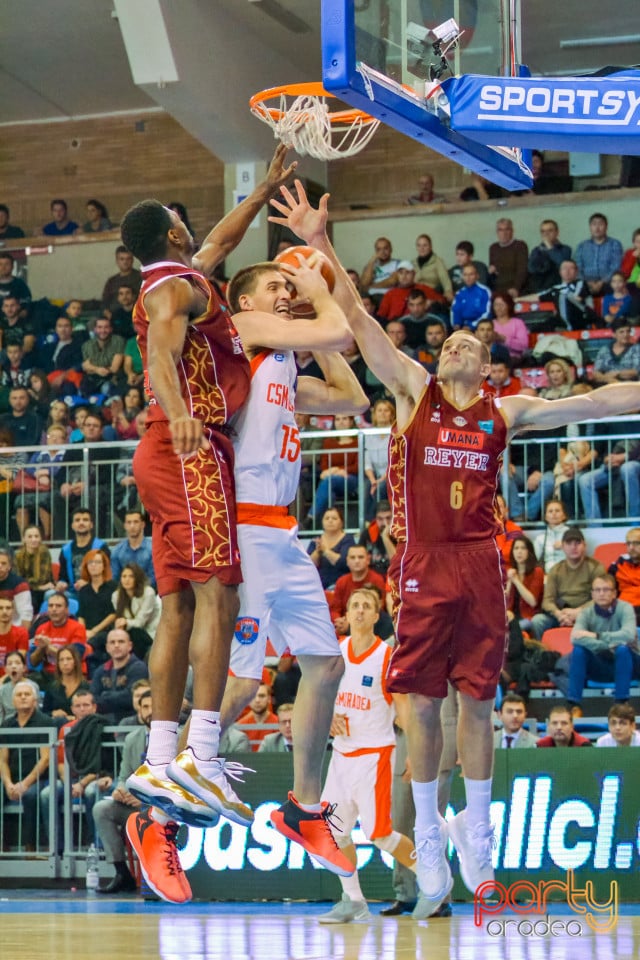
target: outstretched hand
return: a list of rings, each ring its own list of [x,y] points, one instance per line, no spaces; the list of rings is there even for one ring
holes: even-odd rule
[[[280,143],[277,148],[272,159],[267,173],[266,180],[270,196],[276,194],[292,176],[298,166],[298,162],[294,160],[288,167],[284,166],[285,160],[289,147],[284,144]]]
[[[282,186],[280,192],[283,199],[279,200],[272,198],[270,204],[283,215],[278,217],[272,215],[268,217],[268,221],[281,225],[286,226],[307,243],[312,244],[315,238],[324,237],[328,218],[328,204],[329,194],[324,194],[320,200],[318,209],[312,208],[309,202],[301,180],[296,179],[294,183],[297,197],[286,187]]]

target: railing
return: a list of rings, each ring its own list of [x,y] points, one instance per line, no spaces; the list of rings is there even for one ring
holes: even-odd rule
[[[502,486],[511,516],[531,525],[541,525],[544,504],[558,487],[571,519],[602,525],[638,521],[636,490],[640,473],[640,459],[634,460],[633,444],[640,441],[640,415],[603,421],[590,421],[582,425],[580,435],[571,431],[553,439],[537,437],[535,433],[513,440],[506,455]],[[36,490],[23,489],[18,481],[11,491],[0,496],[0,538],[16,544],[20,541],[18,522],[41,522],[47,542],[56,547],[70,539],[72,511],[78,506],[89,507],[95,516],[95,535],[106,540],[120,539],[124,534],[123,521],[126,510],[141,507],[132,477],[132,461],[136,441],[70,445],[63,449],[74,450],[75,462],[36,465],[49,474],[49,483]],[[292,509],[305,531],[312,536],[322,531],[320,511],[315,510],[323,455],[337,466],[344,465],[346,453],[358,453],[358,472],[353,483],[344,478],[330,486],[326,503],[342,509],[346,531],[358,532],[374,514],[376,501],[387,497],[385,485],[378,488],[376,498],[370,497],[368,480],[363,473],[367,439],[388,434],[388,429],[369,428],[340,431],[317,429],[301,431],[302,461],[301,483]],[[561,485],[553,472],[563,453],[579,440],[587,442],[595,453],[593,460],[576,477]],[[603,465],[617,443],[622,443],[631,454],[625,466],[603,471]],[[44,451],[46,447],[4,448],[3,456],[21,455],[28,471],[35,467],[27,462],[32,454]],[[538,493],[526,489],[534,470],[542,475]],[[339,446],[338,437],[357,437],[357,447]],[[615,424],[616,432],[605,433],[607,423]],[[328,438],[337,441],[326,448],[321,445]]]

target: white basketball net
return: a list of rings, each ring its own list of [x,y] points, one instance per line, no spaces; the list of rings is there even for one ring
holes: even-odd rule
[[[380,121],[366,116],[340,122],[331,123],[329,110],[325,98],[305,94],[296,97],[291,104],[287,106],[287,94],[281,94],[279,108],[281,116],[274,118],[264,104],[257,104],[252,109],[253,114],[271,127],[275,138],[291,147],[301,156],[307,155],[323,160],[331,160],[354,155],[366,146],[378,128]]]

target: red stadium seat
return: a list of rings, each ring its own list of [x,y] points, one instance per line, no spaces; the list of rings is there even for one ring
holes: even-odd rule
[[[623,542],[612,542],[598,545],[594,550],[593,555],[594,559],[598,560],[606,569],[622,555],[626,553],[626,544]]]
[[[546,630],[543,634],[541,642],[547,648],[563,655],[572,653],[572,644],[570,638],[572,627],[558,627]]]

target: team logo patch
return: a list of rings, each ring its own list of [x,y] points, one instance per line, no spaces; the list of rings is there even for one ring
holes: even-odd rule
[[[431,418],[431,422],[433,423],[437,423],[437,424],[441,423],[441,414],[439,410],[436,410],[432,413]]]
[[[474,449],[482,449],[484,445],[484,436],[481,432],[457,430],[441,427],[438,433],[438,443],[445,446],[451,446]]]
[[[248,617],[242,617],[237,620],[234,633],[235,638],[241,645],[249,645],[255,643],[258,637],[259,631],[259,619]]]
[[[284,354],[280,353],[274,353],[273,355],[273,359],[278,362],[284,362],[286,358]]]
[[[482,420],[478,421],[478,425],[481,431],[488,434],[493,434],[494,428],[494,420]]]
[[[419,590],[419,580],[412,578],[405,582],[405,590],[408,592],[417,593]]]
[[[456,416],[453,418],[453,422],[456,426],[460,427],[464,427],[467,423],[466,419],[464,417],[460,416]]]
[[[371,688],[373,684],[373,677],[371,676],[363,675],[362,680],[362,686]]]

